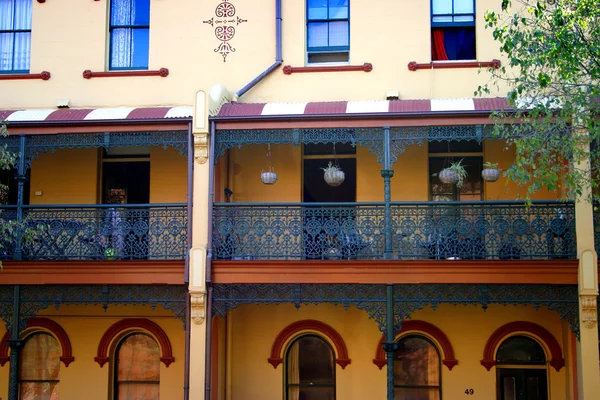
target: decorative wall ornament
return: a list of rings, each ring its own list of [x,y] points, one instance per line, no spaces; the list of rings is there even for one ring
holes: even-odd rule
[[[597,307],[597,295],[580,295],[579,299],[581,307],[581,320],[582,324],[585,328],[590,329],[596,327],[597,323],[598,312]]]
[[[203,323],[205,319],[206,312],[205,301],[206,296],[205,293],[190,293],[191,313],[191,317],[195,325],[199,325]]]
[[[196,161],[200,164],[204,164],[208,159],[208,133],[194,133],[194,157]]]
[[[236,35],[236,27],[248,20],[236,16],[236,9],[230,0],[222,0],[220,4],[218,4],[215,10],[215,16],[208,20],[203,21],[203,23],[211,25],[214,29],[215,36],[221,42],[214,50],[214,52],[221,54],[223,58],[223,62],[226,62],[227,56],[228,54],[237,51],[229,42]]]

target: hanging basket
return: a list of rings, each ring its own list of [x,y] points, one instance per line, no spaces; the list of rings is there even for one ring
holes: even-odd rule
[[[481,175],[484,180],[488,182],[495,182],[499,179],[500,175],[500,170],[495,168],[485,168],[487,169],[483,169]]]
[[[449,169],[443,169],[438,175],[441,182],[447,184],[456,184],[459,180],[459,176],[457,172]]]
[[[336,187],[342,184],[345,178],[345,173],[336,165],[335,165],[330,161],[326,168],[321,168],[324,172],[324,179],[329,186]]]
[[[262,171],[260,176],[262,183],[268,185],[272,185],[276,183],[277,179],[277,174],[272,170],[270,171]]]

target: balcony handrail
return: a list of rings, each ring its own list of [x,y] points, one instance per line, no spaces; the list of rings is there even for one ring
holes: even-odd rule
[[[187,207],[187,203],[144,203],[142,204],[37,204],[23,205],[22,209],[34,209],[38,208],[49,209],[59,209],[82,208],[145,208],[168,207]],[[18,205],[0,205],[0,209],[16,209]]]
[[[397,206],[429,206],[458,205],[462,206],[479,205],[509,205],[522,206],[527,204],[536,205],[563,205],[570,206],[574,205],[574,201],[550,200],[533,200],[529,202],[521,200],[508,201],[504,200],[484,200],[480,201],[393,201],[389,204]],[[337,207],[360,206],[383,206],[386,202],[267,202],[215,202],[214,207],[251,207],[255,206],[284,207],[301,207],[305,206],[312,207]]]

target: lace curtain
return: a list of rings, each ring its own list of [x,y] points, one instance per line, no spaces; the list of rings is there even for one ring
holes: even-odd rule
[[[19,373],[19,400],[59,400],[59,395],[60,362],[61,348],[56,339],[51,335],[44,333],[36,333],[28,338],[21,353],[21,361]]]

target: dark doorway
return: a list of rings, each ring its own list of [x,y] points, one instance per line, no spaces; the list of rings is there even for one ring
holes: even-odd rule
[[[345,174],[345,180],[340,186],[334,187],[329,186],[323,178],[324,172],[321,168],[326,168],[331,159],[304,159],[304,181],[303,202],[355,202],[356,198],[356,158],[343,158],[336,161],[340,168]]]
[[[5,186],[0,188],[0,205],[17,205],[18,186],[17,175],[17,169],[9,169],[5,170],[0,170],[0,185]],[[30,169],[26,169],[26,178],[23,189],[23,204],[28,206],[30,198]]]
[[[103,181],[102,204],[145,204],[149,203],[150,195],[150,162],[146,161],[113,161],[109,162],[105,160],[103,168]]]
[[[497,368],[497,396],[498,400],[548,400],[547,375],[546,369],[525,369]]]

